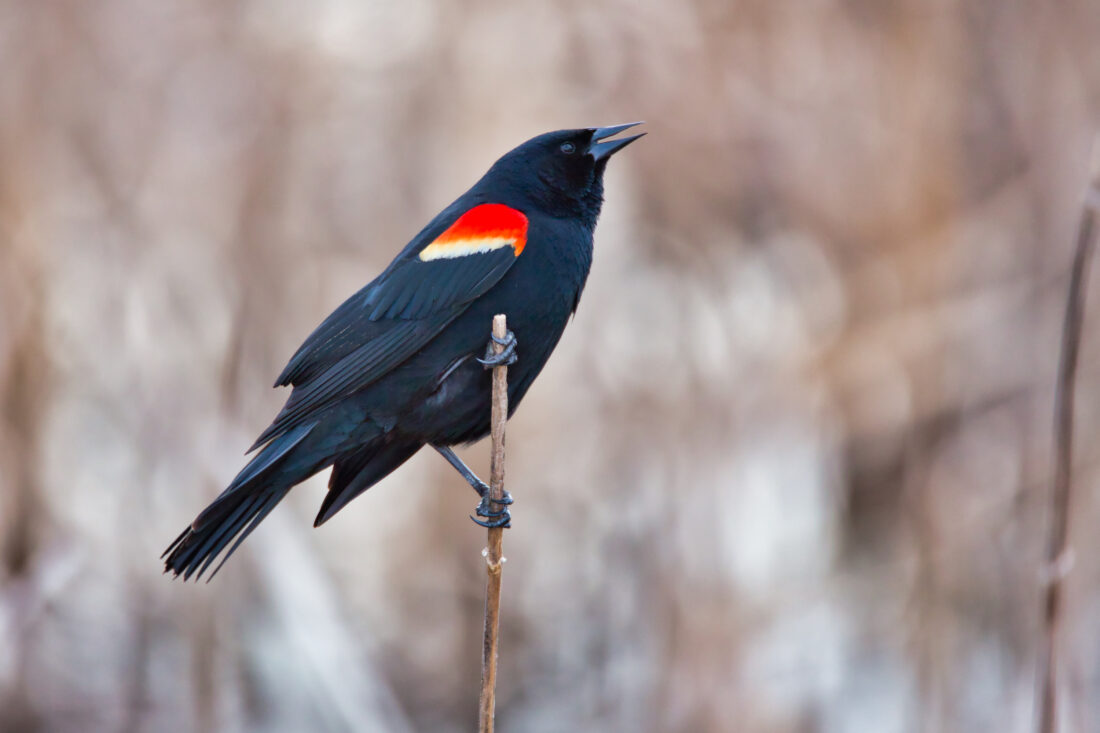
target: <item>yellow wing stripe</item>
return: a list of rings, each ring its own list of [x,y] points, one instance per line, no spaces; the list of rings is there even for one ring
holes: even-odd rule
[[[516,239],[512,237],[480,237],[478,238],[470,238],[454,239],[444,242],[434,242],[420,252],[419,257],[422,261],[456,258],[474,254],[487,253],[507,246],[514,247]]]

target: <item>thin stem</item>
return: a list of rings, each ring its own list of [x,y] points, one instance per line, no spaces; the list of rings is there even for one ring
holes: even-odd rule
[[[1052,521],[1049,532],[1044,579],[1043,630],[1040,642],[1038,732],[1055,733],[1057,725],[1057,643],[1061,623],[1065,577],[1072,562],[1072,553],[1069,547],[1069,524],[1072,493],[1072,445],[1074,418],[1073,413],[1076,374],[1083,322],[1088,268],[1094,246],[1097,211],[1100,207],[1100,136],[1093,146],[1089,185],[1087,189],[1080,217],[1063,326],[1060,361],[1056,389],[1054,422],[1055,446],[1052,504]]]
[[[487,567],[487,580],[482,667],[482,686],[480,698],[479,729],[480,733],[493,733],[495,717],[495,690],[497,667],[502,566],[504,559],[502,555],[503,527],[488,528],[488,546],[485,552]],[[493,369],[492,382],[490,496],[494,500],[502,499],[504,494],[505,425],[508,412],[507,365],[500,365]],[[506,316],[498,313],[493,319],[492,334],[502,341],[507,335]],[[505,348],[494,340],[493,345],[495,353],[501,353]]]

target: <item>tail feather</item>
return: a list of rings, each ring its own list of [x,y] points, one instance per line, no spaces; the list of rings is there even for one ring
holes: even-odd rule
[[[204,541],[195,544],[193,552],[197,557],[213,557],[221,550],[254,514],[254,510],[264,495],[260,494],[253,497],[244,497],[229,516],[217,521]]]
[[[165,571],[188,579],[197,573],[196,579],[202,576],[212,563],[233,540],[237,539],[210,576],[212,578],[240,544],[295,485],[324,466],[325,460],[304,456],[294,459],[294,451],[308,435],[313,426],[308,424],[274,440],[249,462],[233,481],[164,552]]]
[[[400,466],[424,445],[419,442],[385,442],[385,438],[380,438],[336,460],[330,479],[328,491],[313,525],[318,527],[332,517],[349,502]]]
[[[210,575],[211,580],[243,542],[286,494],[289,488],[279,492],[274,492],[260,505],[250,512],[255,515],[245,529],[239,533],[236,540],[230,549],[224,554],[216,567]],[[196,580],[198,580],[215,559],[218,553],[233,536],[229,535],[221,542],[217,552],[209,554],[197,574]],[[247,521],[247,516],[241,523]]]
[[[241,497],[230,516],[223,520],[201,526],[189,528],[173,547],[169,548],[170,553],[166,560],[166,570],[187,580],[193,575],[199,580],[210,565],[233,539],[247,527],[247,531],[239,539],[243,539],[287,492],[288,488],[280,492],[268,492]],[[236,549],[239,541],[225,557],[222,562]],[[221,566],[220,562],[212,577]]]

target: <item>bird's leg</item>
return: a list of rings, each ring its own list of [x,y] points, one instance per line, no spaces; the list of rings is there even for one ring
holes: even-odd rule
[[[484,521],[471,517],[475,523],[485,527],[510,527],[510,513],[506,507],[514,502],[508,491],[504,491],[501,500],[491,499],[488,485],[476,476],[472,470],[447,446],[432,445],[436,450],[454,467],[480,496],[481,500],[476,510],[477,516],[484,517],[488,520]],[[491,508],[491,504],[502,505],[499,510],[495,511]]]
[[[485,357],[477,359],[487,370],[502,365],[511,365],[517,361],[516,349],[518,342],[513,332],[509,330],[503,339],[499,339],[495,334],[491,335],[492,342],[487,345]],[[494,350],[494,343],[505,347],[498,355]]]
[[[485,497],[489,491],[488,485],[479,478],[453,451],[450,447],[434,445],[433,446],[462,476],[481,497]]]

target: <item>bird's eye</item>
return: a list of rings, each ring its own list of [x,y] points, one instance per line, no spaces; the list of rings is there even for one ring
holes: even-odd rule
[[[574,153],[577,147],[571,142],[563,142],[560,147],[560,151],[565,154],[569,155]]]

